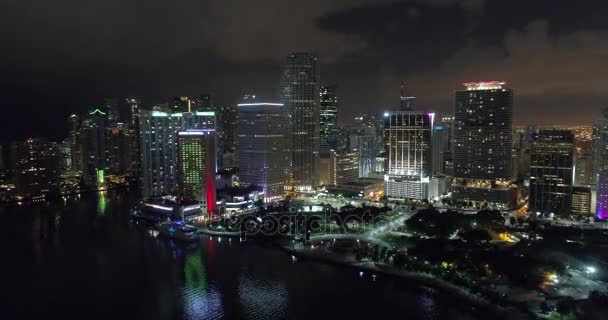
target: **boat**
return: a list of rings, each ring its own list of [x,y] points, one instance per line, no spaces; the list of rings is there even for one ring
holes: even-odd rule
[[[159,236],[161,236],[177,240],[185,241],[189,242],[198,241],[200,237],[197,228],[193,226],[185,224],[183,221],[177,221],[173,222],[161,223],[156,226],[159,232]]]

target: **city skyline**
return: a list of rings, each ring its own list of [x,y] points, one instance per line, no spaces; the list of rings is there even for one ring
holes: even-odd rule
[[[453,92],[461,82],[500,79],[507,81],[519,94],[514,113],[514,124],[541,123],[585,124],[596,116],[608,97],[603,90],[601,54],[603,44],[600,40],[608,26],[602,18],[608,10],[598,1],[589,1],[584,9],[566,1],[535,1],[534,5],[520,0],[507,3],[496,1],[356,1],[352,3],[325,1],[309,1],[296,22],[289,23],[274,36],[273,17],[285,22],[289,2],[269,1],[270,11],[256,9],[254,3],[232,7],[228,4],[190,3],[175,9],[162,6],[143,12],[136,5],[110,0],[106,5],[75,3],[67,10],[61,3],[35,12],[26,9],[30,1],[8,2],[2,4],[3,20],[16,31],[0,35],[8,45],[1,67],[4,71],[0,78],[4,109],[9,111],[0,123],[5,128],[0,140],[5,141],[35,135],[56,139],[66,131],[50,124],[62,120],[70,113],[80,113],[94,106],[101,106],[105,97],[137,96],[148,106],[171,96],[213,93],[221,104],[235,103],[244,92],[254,90],[266,98],[272,98],[283,57],[290,52],[305,51],[317,52],[322,65],[324,82],[339,84],[341,104],[356,112],[378,112],[395,105],[401,81],[405,81],[409,92],[417,97],[416,104],[443,114],[451,109]],[[29,110],[37,114],[29,131],[8,120],[25,116]],[[252,22],[251,9],[260,15],[246,39],[236,31]],[[180,45],[161,45],[151,41],[149,35],[156,34]],[[158,16],[179,21],[176,26],[156,25]],[[184,19],[184,13],[202,12],[200,18]],[[227,22],[231,22],[215,34],[206,31]],[[140,22],[137,28],[129,28],[131,21]],[[121,46],[122,50],[108,50],[115,45]],[[350,119],[343,113],[341,123]],[[577,113],[566,116],[574,107]],[[86,17],[88,22],[75,26]],[[199,20],[207,29],[195,24]],[[361,25],[373,26],[366,31]],[[548,4],[553,10],[542,10]],[[42,25],[53,25],[48,31]],[[271,41],[272,46],[259,45]],[[120,8],[117,15],[111,8]],[[412,30],[427,30],[417,34]]]

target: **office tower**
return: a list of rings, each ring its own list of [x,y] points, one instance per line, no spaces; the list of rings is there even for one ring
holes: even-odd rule
[[[432,153],[431,144],[434,114],[409,111],[384,112],[384,130],[385,162],[385,195],[390,198],[429,199],[429,184],[432,173]]]
[[[18,195],[27,199],[36,198],[43,198],[51,193],[57,193],[59,189],[60,176],[62,172],[62,162],[63,158],[58,144],[39,138],[30,138],[22,142],[13,143],[11,150],[13,162],[14,177],[16,188]]]
[[[236,167],[238,164],[235,157],[238,135],[237,136],[238,128],[238,109],[236,105],[224,105],[218,108],[218,150],[218,159],[220,168]]]
[[[415,99],[415,97],[408,94],[406,90],[405,82],[401,81],[400,94],[400,111],[411,111],[413,110],[413,106]]]
[[[340,151],[330,151],[329,182],[330,185],[342,185],[347,183],[356,181],[359,176],[358,153],[354,152]]]
[[[451,157],[452,139],[452,116],[444,116],[442,117],[438,117],[439,122],[433,126],[432,147],[433,175],[446,175],[445,162],[448,157]]]
[[[107,145],[108,112],[96,109],[88,113],[87,117],[81,122],[81,146],[83,163],[82,174],[84,180],[87,185],[100,187],[104,180],[99,178],[103,175],[107,172],[110,154]]]
[[[587,215],[591,213],[592,209],[591,207],[592,195],[592,191],[590,186],[573,186],[572,193],[572,203],[571,212],[575,214]]]
[[[512,139],[512,125],[513,91],[507,88],[505,82],[495,81],[479,82],[464,83],[466,90],[455,92],[454,121],[454,142],[453,163],[454,167],[453,198],[461,201],[485,203],[500,208],[514,206],[516,202],[516,187],[511,183]]]
[[[310,53],[295,53],[288,56],[283,70],[280,88],[280,96],[291,116],[292,133],[291,156],[291,184],[296,191],[309,191],[319,186],[319,156],[320,138],[319,81],[318,58]]]
[[[289,170],[289,156],[287,152],[290,141],[290,135],[289,112],[282,103],[276,103],[255,102],[238,104],[238,155],[240,166],[240,182],[245,185],[255,185],[263,189],[265,201],[269,202],[283,199],[285,184]]]
[[[216,201],[216,189],[215,176],[216,170],[215,129],[210,128],[208,129],[197,129],[182,131],[178,131],[177,151],[178,183],[181,196],[189,200],[194,200],[201,201],[204,209],[208,212],[214,212]]]
[[[215,112],[171,113],[158,111],[142,110],[140,114],[141,164],[142,173],[143,193],[145,197],[170,194],[178,191],[177,152],[177,144],[178,132],[197,129],[215,129]]]
[[[605,172],[600,172],[597,178],[597,197],[596,202],[597,200],[596,206],[597,218],[601,220],[608,218],[608,174]]]
[[[321,157],[328,156],[330,150],[335,150],[337,146],[336,139],[337,141],[338,112],[337,86],[322,86],[320,89],[320,151]]]
[[[569,213],[572,206],[572,193],[574,162],[574,136],[571,131],[563,130],[540,130],[535,137],[531,146],[531,170],[529,204],[529,209],[532,212],[551,213]]]

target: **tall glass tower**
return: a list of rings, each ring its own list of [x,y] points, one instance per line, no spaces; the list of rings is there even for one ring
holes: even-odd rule
[[[461,200],[475,202],[484,202],[496,207],[507,207],[516,204],[516,188],[511,184],[512,170],[512,134],[513,90],[506,88],[506,82],[498,81],[464,83],[466,90],[455,92],[454,118],[454,150],[453,157],[454,169],[453,198]]]
[[[329,155],[329,151],[336,148],[338,120],[338,109],[337,86],[322,86],[320,90],[320,151],[321,155]]]
[[[533,212],[552,213],[561,213],[565,214],[571,212],[572,200],[573,177],[575,152],[574,139],[574,135],[571,131],[565,130],[540,130],[535,136],[531,148],[531,170],[529,204],[529,210]]]
[[[281,99],[290,114],[292,130],[291,157],[291,184],[296,191],[309,191],[319,186],[320,172],[319,154],[320,144],[319,74],[318,59],[315,55],[308,53],[293,53],[288,56],[283,71],[279,91]]]

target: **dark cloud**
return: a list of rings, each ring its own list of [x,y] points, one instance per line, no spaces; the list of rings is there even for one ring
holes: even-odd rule
[[[607,20],[608,10],[601,1],[449,0],[321,0],[297,1],[275,0],[245,1],[230,0],[216,1],[184,0],[170,2],[157,0],[57,0],[53,1],[5,0],[0,3],[0,43],[4,44],[0,68],[0,106],[8,117],[1,117],[2,139],[38,134],[61,137],[66,116],[71,112],[81,112],[101,102],[104,96],[138,95],[150,104],[174,95],[213,92],[221,103],[233,102],[243,92],[253,90],[272,98],[283,57],[290,51],[314,51],[321,57],[323,82],[339,84],[343,120],[350,118],[353,112],[383,109],[396,103],[400,80],[407,80],[421,107],[449,112],[453,92],[463,80],[504,79],[516,90],[516,119],[520,122],[555,122],[586,123],[607,100],[605,71]],[[577,109],[574,115],[562,111]]]

